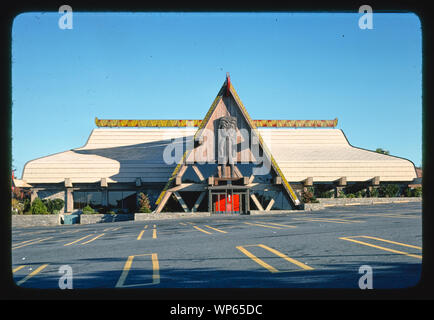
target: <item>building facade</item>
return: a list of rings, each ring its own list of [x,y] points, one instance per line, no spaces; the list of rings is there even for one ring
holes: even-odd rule
[[[270,211],[299,209],[303,207],[301,194],[306,186],[316,186],[336,192],[351,185],[369,190],[383,183],[409,184],[417,176],[414,164],[408,160],[350,146],[342,130],[335,128],[338,120],[252,120],[230,81],[227,77],[203,120],[94,120],[98,128],[93,130],[84,146],[26,162],[22,177],[14,183],[30,189],[33,197],[48,198],[61,198],[65,200],[65,212],[79,210],[88,205],[97,210],[114,210],[120,212],[135,212],[137,207],[137,197],[140,192],[147,194],[155,212],[175,211],[225,213],[248,213],[252,210]]]

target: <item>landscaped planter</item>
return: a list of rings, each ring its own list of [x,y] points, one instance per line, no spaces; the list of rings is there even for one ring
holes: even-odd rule
[[[134,220],[134,214],[81,214],[80,217],[80,224],[84,224],[101,223],[110,222],[125,221]]]
[[[16,215],[12,215],[12,227],[17,228],[25,227],[42,226],[55,226],[60,224],[60,214],[52,214],[36,215],[38,214],[30,215],[18,215],[14,214]]]

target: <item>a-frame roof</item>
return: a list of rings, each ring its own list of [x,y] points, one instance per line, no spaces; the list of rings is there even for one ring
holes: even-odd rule
[[[243,104],[230,80],[229,74],[226,79],[206,114],[194,136],[194,141],[198,141],[203,133],[203,129],[206,127],[223,96],[227,96],[231,95],[244,119],[257,139],[262,150],[267,159],[270,163],[276,174],[281,180],[285,190],[292,201],[296,206],[300,205],[300,201],[283,174],[274,158],[265,143],[251,118]],[[182,167],[186,165],[186,160],[189,156],[192,150],[186,150],[181,160],[175,168],[173,172],[158,198],[156,202],[157,207],[156,211],[160,212],[165,203],[164,198],[168,196],[167,191],[173,184],[175,179]]]

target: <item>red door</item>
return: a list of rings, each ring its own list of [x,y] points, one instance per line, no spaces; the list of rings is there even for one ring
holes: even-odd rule
[[[239,194],[232,195],[228,194],[227,197],[224,195],[220,195],[220,196],[216,198],[220,200],[215,201],[215,211],[218,212],[239,212],[240,208],[239,207]]]

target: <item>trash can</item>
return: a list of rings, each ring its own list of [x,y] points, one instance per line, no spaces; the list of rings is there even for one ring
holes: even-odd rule
[[[73,224],[75,224],[79,222],[79,215],[77,214],[70,214],[68,215],[64,215],[64,224],[68,225]]]

